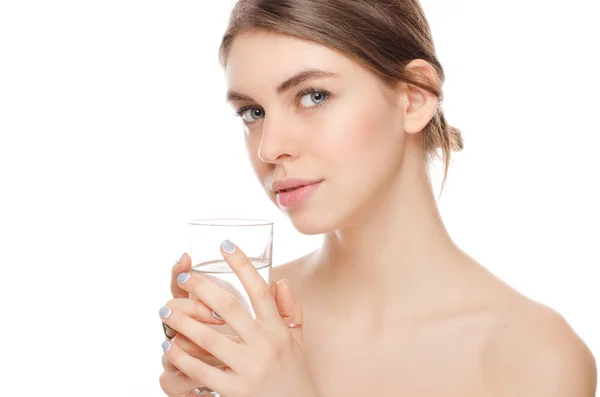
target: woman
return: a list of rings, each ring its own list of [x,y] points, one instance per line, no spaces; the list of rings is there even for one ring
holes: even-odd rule
[[[166,344],[160,385],[169,396],[191,396],[197,386],[208,386],[226,396],[337,396],[348,395],[407,396],[595,396],[596,364],[590,351],[559,313],[526,297],[501,281],[454,244],[440,218],[428,173],[428,164],[441,150],[447,173],[451,151],[463,149],[460,132],[447,124],[441,105],[444,72],[436,56],[428,24],[418,0],[241,0],[234,9],[219,52],[228,87],[227,99],[243,120],[247,149],[256,175],[271,201],[280,208],[302,234],[325,234],[322,248],[272,270],[274,280],[287,280],[271,286],[271,296],[244,267],[244,253],[223,248],[223,254],[237,274],[245,273],[245,287],[262,308],[256,321],[246,318],[236,307],[220,304],[226,296],[194,274],[189,278],[190,258],[185,253],[173,268],[172,292],[174,297],[161,312],[164,323],[179,332]],[[241,332],[216,336],[206,324],[231,326]],[[185,298],[193,291],[202,296],[194,302]],[[223,317],[223,322],[210,315],[213,309]],[[305,185],[294,192],[279,191]],[[286,329],[291,322],[303,328]]]

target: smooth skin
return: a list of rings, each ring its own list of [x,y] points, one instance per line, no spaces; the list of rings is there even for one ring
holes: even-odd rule
[[[240,304],[233,295],[199,274],[185,272],[178,275],[177,282],[179,288],[196,298],[175,298],[167,303],[160,311],[161,320],[178,334],[174,339],[163,344],[164,356],[171,373],[161,378],[161,384],[168,395],[189,396],[195,387],[205,386],[229,397],[263,396],[317,397],[303,349],[302,330],[298,328],[288,329],[287,323],[302,324],[302,309],[294,301],[288,286],[283,282],[278,291],[284,299],[277,300],[277,288],[266,284],[246,255],[237,246],[235,252],[229,253],[221,249],[223,256],[247,291],[256,314],[256,320]],[[234,339],[198,321],[198,317],[207,318],[208,307],[214,309],[239,337]],[[211,356],[225,364],[221,367],[210,365],[196,355]],[[179,335],[185,336],[185,342],[180,344]]]
[[[371,71],[336,51],[318,44],[270,32],[250,31],[235,38],[228,57],[225,72],[228,90],[253,99],[232,99],[229,104],[242,115],[244,140],[251,165],[268,198],[277,206],[276,194],[270,190],[271,182],[289,177],[325,179],[306,202],[295,208],[280,208],[301,234],[324,234],[323,247],[289,263],[273,266],[273,280],[287,279],[304,314],[303,344],[319,397],[350,395],[407,396],[594,397],[598,373],[592,352],[559,313],[518,293],[455,245],[440,218],[420,134],[436,112],[440,100],[422,89],[402,83],[390,92]],[[337,76],[304,80],[282,92],[277,89],[284,81],[306,69],[324,70]],[[424,60],[413,60],[407,67],[435,80],[434,69]],[[303,94],[308,87],[321,93]]]

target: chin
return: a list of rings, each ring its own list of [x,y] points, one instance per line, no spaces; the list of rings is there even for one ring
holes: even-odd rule
[[[298,208],[289,210],[281,209],[290,220],[295,229],[302,234],[307,235],[328,234],[340,228],[342,221],[337,214],[330,210],[328,210],[325,214],[320,211],[308,207],[304,208]]]
[[[292,224],[297,231],[305,235],[311,235],[326,234],[330,232],[331,228],[321,222],[316,224],[314,221],[306,221],[303,219],[296,219],[296,217],[288,215],[290,219]]]

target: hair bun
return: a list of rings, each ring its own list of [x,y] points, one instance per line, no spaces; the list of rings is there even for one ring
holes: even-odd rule
[[[461,152],[464,148],[464,142],[461,130],[457,128],[447,125],[447,133],[449,134],[450,138],[450,142],[452,151],[457,152]]]

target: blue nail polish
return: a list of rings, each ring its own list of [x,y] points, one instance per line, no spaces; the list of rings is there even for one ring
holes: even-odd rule
[[[169,317],[171,315],[171,311],[168,307],[164,306],[160,308],[159,313],[160,317],[165,318],[165,319]]]
[[[177,277],[178,282],[181,284],[183,284],[187,282],[190,276],[190,274],[186,272],[182,273],[180,273]]]
[[[183,259],[185,254],[182,254],[180,258],[177,260],[177,264],[180,264]]]
[[[223,321],[223,319],[214,311],[212,311],[212,313],[213,317],[219,320]]]
[[[167,351],[171,348],[171,345],[169,341],[163,341],[161,345],[162,349],[166,352]]]
[[[235,247],[231,241],[227,240],[223,240],[221,244],[222,247],[224,251],[228,254],[233,254],[235,251]]]

